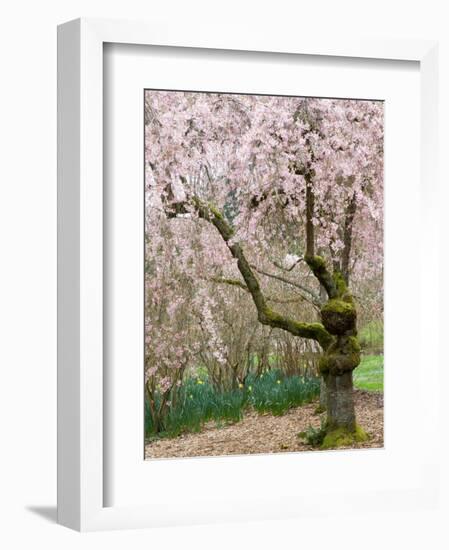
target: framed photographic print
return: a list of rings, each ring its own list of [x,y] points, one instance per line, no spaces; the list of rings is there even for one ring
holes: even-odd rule
[[[291,42],[238,32],[231,39],[218,27],[192,39],[180,25],[166,30],[149,24],[85,19],[67,23],[58,28],[58,271],[58,522],[78,530],[88,530],[276,518],[357,510],[414,509],[436,502],[438,479],[430,473],[438,462],[436,442],[438,351],[431,345],[434,329],[422,321],[435,315],[438,280],[431,263],[437,256],[436,179],[436,45],[432,42],[311,40],[308,36]],[[426,430],[426,446],[414,447],[415,431]],[[413,276],[406,266],[416,257]],[[414,334],[414,345],[403,345]]]
[[[145,425],[147,458],[245,454],[350,447],[383,447],[383,328],[383,103],[379,101],[200,92],[145,90]],[[356,408],[373,432],[369,435],[356,419]],[[357,388],[353,389],[353,371]]]

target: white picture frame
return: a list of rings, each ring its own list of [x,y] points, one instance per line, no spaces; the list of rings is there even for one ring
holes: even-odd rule
[[[192,507],[155,508],[147,505],[105,506],[104,435],[104,382],[103,378],[104,312],[103,260],[104,256],[103,183],[103,76],[104,44],[158,45],[179,48],[199,48],[240,52],[262,52],[278,54],[325,56],[330,58],[400,60],[419,63],[420,97],[420,226],[423,230],[422,240],[438,233],[436,152],[437,148],[437,81],[438,65],[436,42],[417,40],[373,40],[312,37],[303,33],[299,38],[271,39],[253,32],[233,32],[230,39],[228,29],[206,28],[202,36],[191,37],[180,21],[167,29],[151,23],[80,19],[58,27],[58,522],[77,530],[90,530],[128,528],[308,515],[317,512],[322,495],[309,495],[306,502],[294,492],[287,498],[282,498],[269,513],[262,499],[259,506],[237,495],[234,501],[217,503],[211,494],[209,505],[206,497],[201,505],[192,501]],[[435,502],[437,492],[437,449],[431,448],[422,464],[423,474],[415,484],[390,492],[368,492],[352,495],[335,492],[333,501],[339,504],[339,514],[363,507],[374,510],[388,502],[415,507]],[[438,263],[438,238],[428,248],[426,261],[420,268],[421,280],[434,279],[433,292],[438,295],[438,285],[432,266]],[[419,312],[425,319],[437,314],[436,300],[424,300],[424,287],[420,286]],[[435,348],[429,361],[433,366],[425,375],[433,384],[437,379],[440,358]],[[438,413],[436,399],[428,394],[429,415],[436,418]],[[432,336],[422,325],[417,333],[423,342],[429,342]],[[245,460],[260,461],[260,457],[250,457]],[[267,493],[267,502],[277,496]]]

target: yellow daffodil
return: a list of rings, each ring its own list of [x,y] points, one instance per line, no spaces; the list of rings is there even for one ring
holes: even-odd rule
[[[253,391],[252,390],[252,386],[249,386],[248,389],[249,392]]]
[[[281,381],[279,380],[277,380],[277,384],[281,384]]]
[[[243,384],[239,383],[239,388],[243,388]]]

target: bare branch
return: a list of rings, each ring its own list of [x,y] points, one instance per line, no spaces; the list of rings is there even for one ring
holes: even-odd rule
[[[274,260],[271,260],[274,266],[286,272],[291,272],[301,261],[305,261],[303,257],[298,257],[296,261],[289,267],[287,268],[280,263]]]
[[[321,303],[320,297],[311,290],[304,286],[296,282],[279,275],[267,272],[251,264],[251,267],[259,273],[264,276],[278,280],[284,283],[292,286],[305,292],[311,296],[312,300],[308,299],[310,302],[319,307]]]
[[[312,305],[315,309],[319,310],[320,304],[315,303],[314,301],[309,298],[298,292],[296,297],[288,298],[284,299],[278,298],[271,296],[266,296],[266,301],[269,302],[284,304],[296,303],[304,301]],[[249,291],[245,283],[237,279],[224,278],[218,277],[212,277],[206,280],[220,284],[226,284],[232,286],[236,286],[249,293]]]
[[[223,278],[217,277],[213,277],[208,279],[210,281],[216,283],[220,283],[238,287],[247,292],[250,292],[245,284],[245,283],[237,279]]]

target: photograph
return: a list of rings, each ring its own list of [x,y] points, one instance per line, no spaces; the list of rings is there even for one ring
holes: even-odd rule
[[[383,400],[384,382],[383,329],[384,275],[384,101],[353,98],[329,98],[145,89],[143,98],[144,138],[144,393],[145,459],[156,459],[383,448],[384,420]]]

